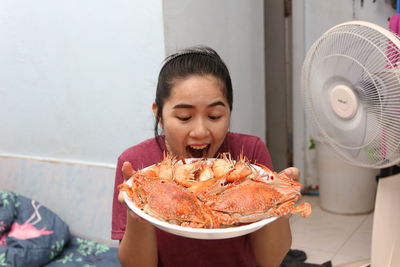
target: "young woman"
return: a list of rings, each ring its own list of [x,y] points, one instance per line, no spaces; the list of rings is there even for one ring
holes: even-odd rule
[[[186,49],[167,58],[160,72],[158,82],[155,102],[152,107],[156,119],[155,128],[155,137],[125,150],[118,159],[115,185],[121,184],[129,175],[129,168],[138,169],[157,163],[163,159],[164,151],[176,156],[191,158],[214,157],[223,152],[229,152],[235,160],[241,153],[252,162],[262,163],[272,169],[272,165],[269,153],[263,141],[259,137],[229,132],[229,125],[233,99],[231,79],[227,67],[215,51],[207,47],[194,47]],[[126,207],[118,201],[118,190],[115,186],[113,206],[112,227],[112,239],[121,240],[119,250],[120,261],[123,266],[192,266],[212,267],[233,266],[279,266],[291,245],[291,234],[288,218],[282,217],[251,234],[233,238],[217,240],[204,240],[181,237],[163,231],[140,219],[132,212],[127,212]],[[292,167],[285,170],[286,174],[294,179],[298,178],[298,170]],[[157,134],[159,125],[162,129],[162,135]],[[124,165],[125,174],[122,170]]]

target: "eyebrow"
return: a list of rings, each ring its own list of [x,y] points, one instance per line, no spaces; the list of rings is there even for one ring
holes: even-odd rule
[[[194,106],[193,105],[185,104],[178,104],[173,107],[175,109],[179,109],[194,108]],[[223,106],[223,107],[227,106],[221,101],[218,101],[214,102],[208,105],[207,107]]]

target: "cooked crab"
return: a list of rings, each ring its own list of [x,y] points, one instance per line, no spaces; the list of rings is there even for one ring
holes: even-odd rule
[[[308,202],[295,206],[300,197],[301,184],[287,177],[282,173],[273,172],[265,166],[258,164],[259,168],[255,167],[242,157],[237,161],[233,161],[228,154],[223,154],[219,159],[197,160],[187,162],[183,159],[178,160],[167,156],[164,161],[142,171],[133,172],[131,187],[125,184],[120,186],[120,190],[126,191],[128,195],[134,202],[136,206],[155,218],[174,224],[196,228],[214,228],[230,226],[258,221],[270,217],[296,213],[300,213],[304,217],[311,215],[311,206]]]
[[[208,208],[203,206],[201,202],[191,193],[185,188],[169,180],[157,179],[150,178],[143,176],[135,176],[130,187],[125,184],[125,186],[121,186],[120,190],[126,191],[128,195],[134,202],[136,206],[148,214],[162,221],[183,226],[187,226],[195,228],[213,228],[213,223],[212,216]]]

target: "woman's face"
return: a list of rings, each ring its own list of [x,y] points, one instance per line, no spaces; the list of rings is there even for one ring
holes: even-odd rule
[[[230,111],[228,103],[223,93],[223,83],[218,79],[211,75],[193,75],[186,78],[177,80],[172,87],[170,97],[165,101],[160,122],[165,135],[166,145],[169,152],[176,156],[180,156],[188,158],[211,157],[215,156],[225,137],[229,127],[230,115]],[[156,115],[157,107],[153,103],[153,110]]]

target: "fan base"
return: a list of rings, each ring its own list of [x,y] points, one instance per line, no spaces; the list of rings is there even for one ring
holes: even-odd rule
[[[379,173],[377,169],[364,168],[351,165],[340,159],[333,153],[328,145],[321,142],[317,142],[316,147],[317,156],[316,158],[318,177],[319,181],[320,205],[323,210],[333,213],[340,214],[347,214],[352,215],[369,213],[374,209],[376,189],[377,189],[376,176]]]
[[[400,226],[399,228],[400,214],[399,210],[400,204],[400,174],[396,174],[379,180],[376,198],[372,235],[371,258],[371,267],[379,266],[396,267],[400,266]]]

